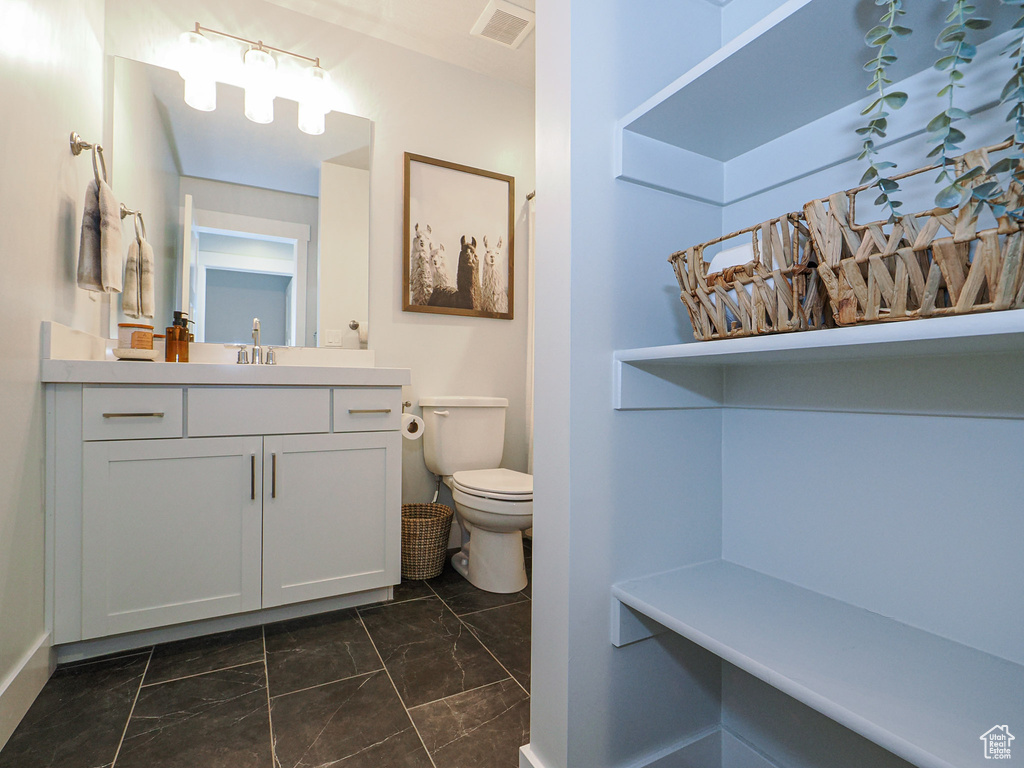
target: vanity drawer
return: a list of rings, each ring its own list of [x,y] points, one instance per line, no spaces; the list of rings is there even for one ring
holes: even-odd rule
[[[183,433],[183,396],[181,388],[133,387],[103,387],[83,387],[83,439],[87,441],[162,438],[181,438]]]
[[[325,433],[330,431],[330,390],[326,388],[302,387],[199,387],[188,389],[188,436],[193,437],[314,433]]]
[[[333,390],[334,408],[333,428],[335,432],[388,431],[401,429],[401,390],[396,388],[354,388],[337,388]]]

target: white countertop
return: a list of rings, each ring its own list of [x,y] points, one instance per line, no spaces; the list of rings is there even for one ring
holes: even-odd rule
[[[289,386],[405,386],[411,383],[410,369],[358,367],[176,363],[118,360],[42,360],[42,383],[55,383],[150,384],[260,386],[284,385]]]
[[[194,363],[176,363],[114,359],[110,349],[114,342],[52,322],[44,322],[42,328],[43,340],[42,383],[136,384],[141,385],[322,386],[406,386],[411,384],[410,369],[374,367],[373,351],[339,349],[277,348],[278,365],[237,364],[233,362],[237,352],[236,345],[208,344],[191,344]]]

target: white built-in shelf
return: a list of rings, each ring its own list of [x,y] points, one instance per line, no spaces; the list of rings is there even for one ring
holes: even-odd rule
[[[860,144],[853,127],[864,123],[859,110],[872,98],[867,89],[871,77],[862,67],[873,51],[864,44],[864,33],[877,24],[882,8],[863,0],[789,0],[630,111],[616,123],[615,177],[722,206],[856,157]],[[941,85],[942,76],[932,69],[937,56],[934,43],[949,8],[941,2],[905,3],[907,13],[902,22],[914,30],[912,36],[898,41],[898,61],[887,73],[901,87],[913,93],[934,93]],[[959,94],[958,106],[970,112],[985,109],[999,100],[999,88],[1009,75],[1005,57],[999,58],[1002,41],[984,45],[1002,31],[1010,30],[1019,15],[1017,9],[995,0],[977,0],[978,14],[994,21],[987,30],[971,30],[971,42],[982,46],[969,76],[970,87]],[[887,142],[894,142],[920,132],[936,110],[927,100],[912,98],[905,109],[891,119]],[[835,138],[824,143],[799,132],[812,124]],[[771,143],[789,134],[797,138],[781,147]],[[753,151],[768,144],[773,148],[768,156]],[[737,166],[726,175],[725,164],[735,162]]]
[[[1024,309],[1003,311],[757,336],[616,351],[613,356],[615,371],[615,408],[620,409],[713,407],[722,405],[722,368],[733,366],[925,357],[940,357],[1024,351]]]
[[[965,768],[992,764],[984,758],[980,737],[995,725],[1024,723],[1024,667],[1014,663],[778,579],[725,561],[713,561],[614,585],[612,643],[621,646],[650,636],[660,630],[650,620],[692,641],[734,665],[921,768]],[[982,600],[999,596],[979,595]]]
[[[871,76],[862,69],[872,50],[864,44],[864,33],[878,23],[879,7],[861,0],[790,0],[630,112],[620,123],[627,130],[722,162],[730,159],[865,97]],[[933,44],[949,10],[943,3],[907,3],[903,23],[914,30],[912,36],[899,44],[899,62],[890,69],[890,77],[897,81],[932,66],[937,55]],[[972,42],[980,43],[1011,27],[1019,15],[1018,9],[1002,5],[998,0],[977,0],[978,13],[995,21],[987,30],[972,32]]]

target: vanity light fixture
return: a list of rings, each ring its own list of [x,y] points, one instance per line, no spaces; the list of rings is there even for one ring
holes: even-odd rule
[[[182,49],[182,65],[178,71],[184,81],[184,101],[190,106],[201,111],[213,111],[216,106],[216,82],[212,75],[210,41],[200,33],[198,23],[195,31],[183,33],[179,38]]]
[[[329,72],[317,65],[307,70],[304,74],[303,92],[300,97],[298,111],[298,126],[301,131],[311,135],[319,135],[325,132],[325,116],[329,110],[327,94],[329,83]]]
[[[248,48],[243,57],[246,75],[244,90],[244,113],[246,118],[257,123],[266,124],[273,121],[273,108],[275,85],[276,62],[271,54],[265,50],[261,42],[255,47]]]
[[[328,103],[329,73],[320,66],[319,58],[310,57],[202,26],[196,21],[194,30],[181,35],[183,63],[179,71],[185,82],[185,100],[187,104],[203,111],[213,110],[216,105],[216,84],[213,75],[211,43],[203,33],[215,34],[249,45],[243,56],[245,76],[245,116],[256,123],[269,123],[273,121],[273,104],[277,89],[275,52],[312,63],[312,67],[303,73],[299,97],[298,127],[305,133],[316,135],[324,133],[326,115],[330,110]]]

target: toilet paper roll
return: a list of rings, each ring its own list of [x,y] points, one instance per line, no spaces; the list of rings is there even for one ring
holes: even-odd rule
[[[422,437],[424,429],[424,423],[423,419],[412,414],[402,414],[402,424],[401,429],[403,437],[410,440],[416,440]]]

